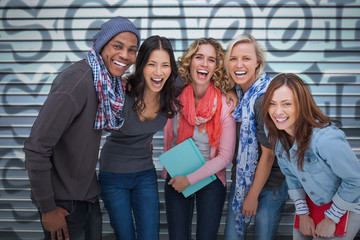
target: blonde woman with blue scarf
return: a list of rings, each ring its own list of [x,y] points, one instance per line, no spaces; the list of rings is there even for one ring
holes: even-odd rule
[[[263,47],[253,36],[246,34],[242,34],[233,39],[228,45],[225,58],[225,65],[228,76],[235,82],[236,91],[239,98],[239,105],[234,109],[233,115],[237,123],[237,144],[236,144],[232,170],[232,181],[229,197],[225,233],[225,240],[232,239],[245,239],[247,227],[249,224],[252,216],[255,216],[255,239],[275,239],[275,235],[277,230],[283,208],[287,198],[287,188],[284,177],[279,168],[265,136],[261,111],[263,96],[271,80],[270,76],[263,72],[265,63],[265,52]]]

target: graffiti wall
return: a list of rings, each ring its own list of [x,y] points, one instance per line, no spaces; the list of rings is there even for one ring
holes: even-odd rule
[[[0,239],[40,239],[42,235],[38,215],[29,198],[30,188],[24,166],[23,142],[29,134],[33,123],[56,75],[70,64],[83,58],[92,46],[92,36],[96,33],[103,22],[114,16],[124,16],[133,21],[140,31],[142,40],[155,34],[170,38],[178,58],[193,40],[202,37],[213,37],[222,42],[224,49],[233,37],[242,33],[251,33],[267,48],[267,62],[265,70],[272,76],[282,72],[291,72],[299,74],[306,82],[319,106],[331,118],[339,120],[355,153],[360,157],[360,0],[182,0],[176,1],[144,0],[0,0],[0,98]],[[291,225],[293,218],[293,204],[289,203],[283,215],[277,239],[291,239]],[[167,239],[167,231],[162,187],[163,181],[159,178],[159,190],[161,201],[161,239]],[[162,131],[154,137],[154,160],[159,172],[161,167],[157,157],[162,153]],[[104,208],[104,239],[113,239],[111,228]],[[223,221],[219,233],[219,240],[223,237]]]

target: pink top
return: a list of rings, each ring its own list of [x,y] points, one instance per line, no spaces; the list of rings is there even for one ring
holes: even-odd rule
[[[231,114],[231,111],[233,103],[231,101],[231,106],[228,106],[226,102],[226,97],[222,94],[222,107],[220,119],[222,127],[222,132],[219,144],[216,148],[212,147],[211,150],[211,159],[204,164],[201,168],[191,174],[187,175],[188,180],[191,185],[205,178],[214,174],[220,179],[225,187],[226,183],[226,166],[232,161],[235,147],[236,139],[236,126],[235,121]],[[174,133],[172,128],[173,124],[173,119],[169,119],[164,129],[164,152],[170,149],[172,142],[174,138]],[[163,168],[163,172],[162,174],[163,178],[166,178],[167,172],[165,168]]]

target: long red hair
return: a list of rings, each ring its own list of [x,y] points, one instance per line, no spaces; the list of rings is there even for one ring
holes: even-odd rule
[[[298,148],[297,153],[298,160],[297,163],[299,169],[303,170],[304,157],[311,139],[313,128],[322,128],[330,125],[333,120],[329,119],[319,108],[316,104],[309,90],[304,83],[301,78],[294,74],[290,73],[282,73],[274,78],[269,85],[265,94],[262,107],[262,114],[265,125],[269,133],[268,137],[271,148],[275,151],[275,144],[279,141],[287,152],[289,159],[290,159],[289,151],[293,143],[289,135],[283,130],[279,130],[274,123],[269,114],[270,102],[273,96],[274,91],[285,85],[293,91],[296,111],[298,119],[295,125],[295,129],[294,133]]]

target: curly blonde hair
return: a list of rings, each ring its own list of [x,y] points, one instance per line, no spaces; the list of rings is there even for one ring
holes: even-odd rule
[[[192,78],[190,72],[190,67],[192,58],[198,51],[200,46],[204,44],[209,44],[214,47],[216,54],[217,52],[216,61],[216,67],[213,75],[211,79],[215,87],[219,89],[223,93],[227,93],[234,86],[234,82],[228,78],[227,74],[225,73],[224,62],[225,53],[221,45],[218,41],[213,38],[201,38],[194,41],[189,47],[184,54],[184,55],[178,58],[179,66],[179,72],[180,78],[184,81],[186,86],[192,82]]]

